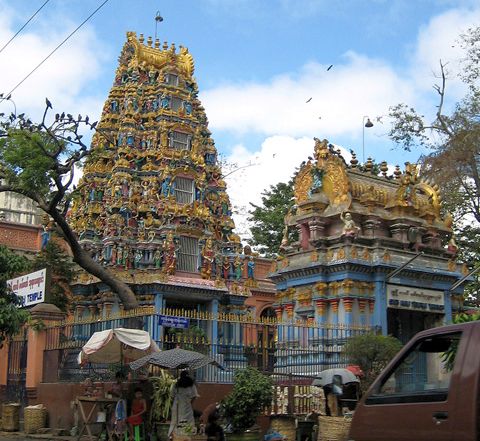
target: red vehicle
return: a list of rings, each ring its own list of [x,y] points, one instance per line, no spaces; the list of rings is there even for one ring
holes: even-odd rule
[[[355,411],[348,440],[353,441],[480,441],[479,421],[480,417],[480,321],[429,329],[414,336],[381,373],[361,400]]]

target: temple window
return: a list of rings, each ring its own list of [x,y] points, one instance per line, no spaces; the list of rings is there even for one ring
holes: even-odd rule
[[[178,75],[177,75],[169,73],[165,75],[165,83],[172,86],[178,86]]]
[[[176,201],[180,204],[191,204],[194,199],[194,181],[191,179],[180,177],[175,178],[175,197]]]
[[[190,150],[191,144],[191,138],[189,134],[181,132],[174,131],[169,133],[169,146],[174,149],[179,150]]]
[[[192,272],[197,272],[199,265],[199,250],[198,239],[190,237],[184,236],[180,236],[179,245],[177,264],[177,270],[181,271]]]
[[[183,101],[181,98],[177,97],[172,97],[171,100],[171,108],[172,110],[177,112],[179,109],[183,107]]]

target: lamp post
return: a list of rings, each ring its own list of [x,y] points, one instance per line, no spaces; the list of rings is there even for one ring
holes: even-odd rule
[[[157,28],[158,24],[162,22],[163,21],[163,17],[161,16],[160,11],[157,11],[155,18],[155,41],[157,38]]]
[[[363,163],[365,163],[365,127],[368,128],[374,127],[372,126],[375,124],[373,124],[368,116],[363,116],[362,123],[362,151]],[[367,119],[366,123],[365,124],[365,119]]]

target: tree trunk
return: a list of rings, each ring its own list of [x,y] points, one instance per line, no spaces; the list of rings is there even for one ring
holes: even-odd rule
[[[130,310],[138,307],[138,303],[134,293],[127,284],[120,280],[107,269],[94,260],[81,246],[77,239],[76,235],[72,230],[65,218],[55,208],[47,211],[61,230],[73,253],[73,260],[81,267],[89,273],[98,278],[111,288],[112,292],[116,293],[124,306],[125,310]]]

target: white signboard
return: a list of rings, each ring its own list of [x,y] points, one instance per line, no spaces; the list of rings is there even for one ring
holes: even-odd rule
[[[444,291],[394,285],[387,285],[387,304],[389,308],[404,309],[437,313],[444,313]]]
[[[17,278],[7,280],[7,284],[11,289],[22,301],[22,306],[31,306],[45,301],[46,268]]]

